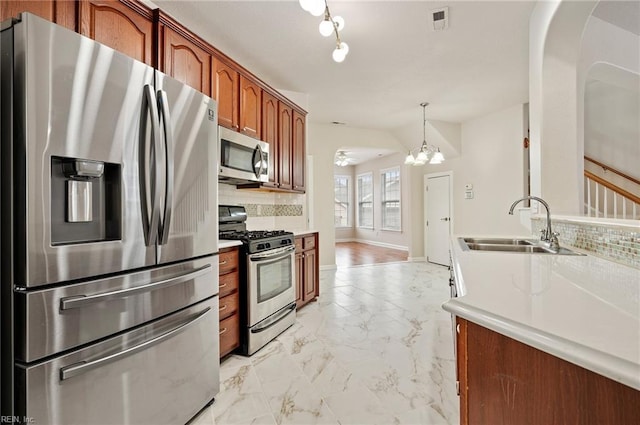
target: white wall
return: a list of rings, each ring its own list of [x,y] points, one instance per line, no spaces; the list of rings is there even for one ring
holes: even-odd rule
[[[395,153],[354,166],[355,179],[360,174],[371,172],[373,179],[373,200],[374,204],[373,213],[373,220],[374,224],[373,229],[355,228],[355,240],[388,246],[399,249],[404,249],[408,250],[411,243],[411,234],[407,230],[410,226],[411,195],[410,174],[407,170],[408,167],[404,165],[405,154],[400,153]],[[381,178],[380,171],[388,168],[399,167],[401,176],[401,231],[391,231],[382,229],[381,210]]]
[[[320,266],[335,266],[335,237],[333,208],[334,192],[333,177],[334,157],[337,150],[344,147],[368,147],[390,149],[400,152],[405,152],[405,147],[389,132],[367,129],[361,129],[335,125],[308,123],[307,128],[307,154],[313,157],[313,172],[309,178],[313,180],[313,211],[314,221],[311,227],[320,232],[319,244],[320,248]]]
[[[640,178],[640,118],[640,37],[591,15],[587,23],[582,41],[578,69],[578,87],[582,88],[582,95],[584,106],[584,153],[589,156],[633,176]]]
[[[523,140],[525,136],[525,105],[518,105],[463,123],[461,129],[462,148],[460,157],[449,159],[439,165],[425,165],[421,174],[415,177],[413,198],[420,194],[421,201],[423,176],[430,173],[446,171],[453,171],[453,233],[461,235],[528,235],[528,229],[521,225],[517,216],[508,216],[508,209],[512,202],[523,196]],[[474,199],[464,199],[465,184],[473,184]],[[423,231],[415,231],[416,238],[422,239]],[[422,253],[415,251],[414,256]]]

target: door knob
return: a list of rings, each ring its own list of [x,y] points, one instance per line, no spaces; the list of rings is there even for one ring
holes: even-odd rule
[[[444,218],[439,219],[442,221],[449,221],[449,218],[448,217],[444,217]]]

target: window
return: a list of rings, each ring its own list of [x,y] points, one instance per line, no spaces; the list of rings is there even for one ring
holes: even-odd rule
[[[400,169],[397,167],[392,169],[382,170],[381,175],[381,205],[382,229],[387,230],[392,230],[401,231],[401,204],[400,200],[401,196],[400,183]]]
[[[334,178],[334,189],[335,193],[334,200],[334,219],[335,227],[351,227],[351,221],[350,219],[351,215],[351,180],[349,176],[336,175]]]
[[[358,204],[357,217],[357,226],[363,228],[373,228],[373,182],[372,173],[365,173],[367,174],[358,175],[357,180],[357,200]]]

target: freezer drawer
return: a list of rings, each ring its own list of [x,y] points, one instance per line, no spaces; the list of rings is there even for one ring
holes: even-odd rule
[[[18,328],[25,331],[16,333],[16,360],[28,363],[114,334],[155,319],[218,294],[218,260],[216,255],[204,259],[188,261],[168,266],[45,290],[15,292],[16,321]]]
[[[194,306],[132,331],[37,365],[16,367],[18,414],[32,419],[32,423],[43,424],[87,425],[94,424],[154,424],[184,424],[213,398],[219,390],[218,296],[215,296]]]

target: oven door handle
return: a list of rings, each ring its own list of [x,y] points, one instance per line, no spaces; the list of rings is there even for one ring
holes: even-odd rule
[[[295,249],[295,245],[291,245],[285,247],[277,248],[263,253],[251,254],[249,256],[250,261],[256,262],[279,259],[279,258],[283,258],[290,255]]]
[[[119,352],[90,361],[81,361],[61,368],[59,372],[61,381],[69,379],[100,367],[149,348],[170,338],[183,331],[188,327],[206,315],[212,309],[208,306],[206,309],[191,317],[176,327],[154,338]]]
[[[142,293],[165,288],[194,279],[211,271],[211,266],[207,264],[199,268],[176,276],[164,277],[148,284],[125,289],[90,295],[82,295],[67,297],[60,299],[60,309],[61,311],[84,307],[90,304],[122,298]]]
[[[275,325],[287,316],[296,310],[296,303],[294,302],[273,316],[269,318],[264,320],[265,323],[261,326],[257,326],[250,329],[251,333],[259,333],[265,331]]]

